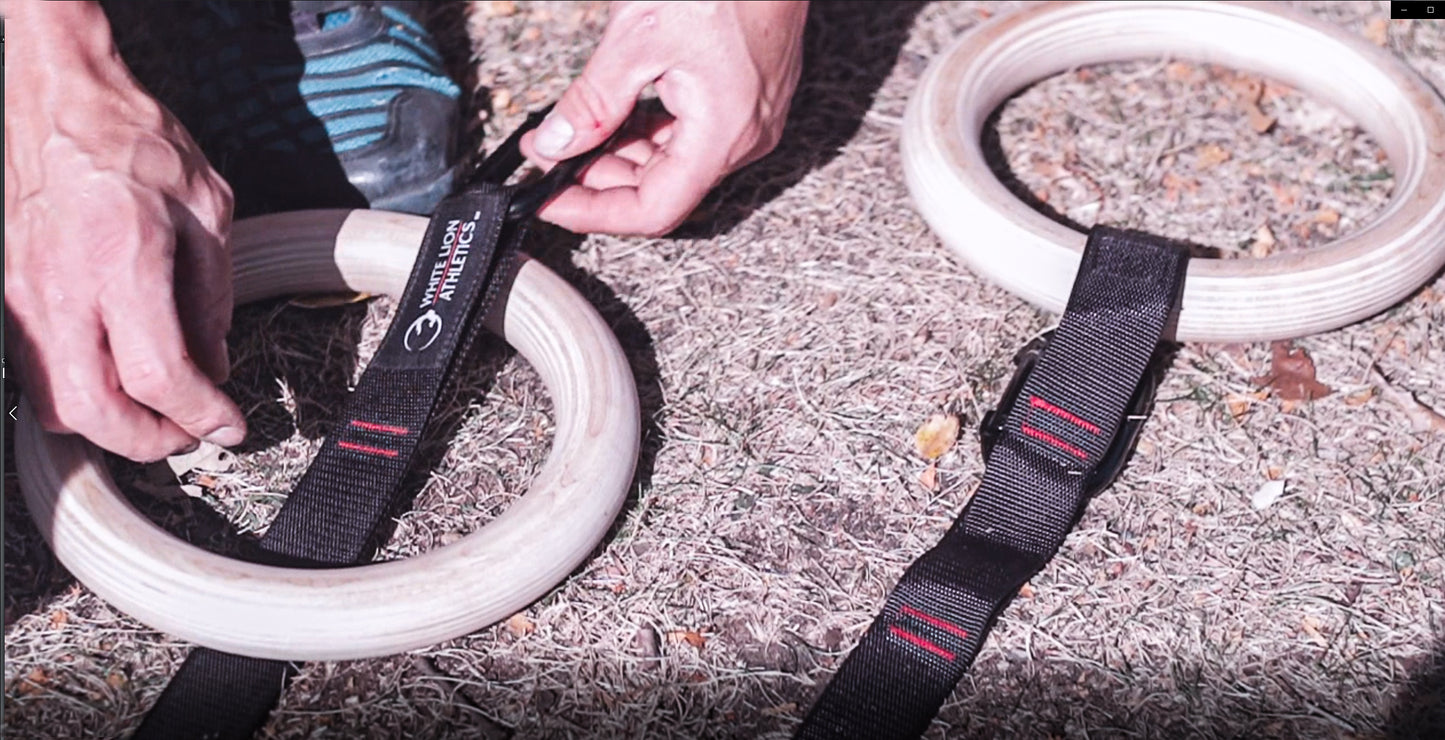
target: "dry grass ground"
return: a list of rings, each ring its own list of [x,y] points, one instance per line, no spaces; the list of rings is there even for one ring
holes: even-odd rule
[[[785,738],[867,624],[904,567],[939,537],[977,485],[982,464],[971,432],[938,461],[935,487],[924,487],[912,432],[934,412],[959,413],[967,429],[997,400],[1016,348],[1053,320],[961,266],[910,207],[898,155],[899,123],[907,98],[928,61],[956,36],[1009,3],[817,4],[810,19],[807,67],[786,138],[776,155],[725,182],[682,234],[658,240],[540,233],[531,250],[585,292],[615,327],[636,368],[648,430],[633,497],[607,542],[571,578],[513,620],[406,656],[305,666],[265,731],[265,737]],[[1429,737],[1445,731],[1445,431],[1421,427],[1417,402],[1445,411],[1445,280],[1437,279],[1396,308],[1355,326],[1297,341],[1333,394],[1298,404],[1260,390],[1272,350],[1268,345],[1186,345],[1176,358],[1132,466],[1117,485],[1096,499],[1060,553],[1006,613],[927,737]],[[1309,248],[1364,224],[1389,196],[1392,174],[1370,138],[1338,113],[1299,93],[1237,73],[1162,59],[1074,71],[1042,82],[1009,103],[997,118],[1000,149],[1022,190],[1073,220],[1138,226],[1247,258],[1252,251]],[[223,470],[185,476],[196,496],[177,494],[152,472],[120,469],[159,521],[221,547],[233,531],[257,532],[317,448],[345,384],[375,345],[391,306],[377,303],[309,311],[272,304],[243,310],[233,337],[234,393],[254,419],[253,442]],[[9,476],[5,499],[5,729],[12,738],[112,737],[132,729],[188,649],[118,613],[71,579],[45,548]],[[536,469],[550,439],[549,403],[529,367],[496,348],[450,402],[444,425],[454,433],[381,556],[421,552],[484,525]],[[469,3],[438,14],[476,98],[476,121],[490,146],[581,68],[607,14],[598,4]],[[1384,3],[1306,4],[1309,11],[1382,44],[1445,89],[1445,24],[1387,23]],[[1261,509],[1251,499],[1267,480],[1284,480],[1283,496]],[[1278,121],[1263,134],[1244,100]]]

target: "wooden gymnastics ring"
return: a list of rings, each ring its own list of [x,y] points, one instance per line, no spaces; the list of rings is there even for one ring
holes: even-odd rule
[[[504,337],[537,371],[554,399],[556,435],[551,452],[527,493],[486,526],[454,543],[412,558],[355,567],[308,570],[259,565],[212,554],[173,537],[134,509],[111,480],[100,450],[77,436],[45,434],[27,404],[22,406],[16,442],[20,476],[27,505],[60,561],[98,596],[152,628],[219,650],[270,659],[333,660],[382,656],[437,643],[474,631],[511,615],[562,581],[596,546],[621,510],[639,453],[640,413],[631,367],[606,323],[574,289],[538,262],[523,259],[503,311],[494,311],[487,327]],[[244,220],[232,229],[237,303],[293,294],[349,290],[400,295],[426,228],[426,218],[374,211],[305,211]]]
[[[1261,72],[1337,105],[1377,138],[1396,171],[1396,188],[1384,210],[1360,230],[1316,249],[1255,259],[1191,261],[1175,339],[1233,341],[1283,339],[1334,329],[1376,314],[1408,296],[1445,266],[1445,102],[1406,64],[1352,33],[1266,3],[1127,2],[1046,3],[993,19],[967,33],[931,63],[907,108],[900,140],[904,169],[912,198],[932,229],[974,269],[1030,302],[1053,312],[1062,311],[1076,273],[1086,236],[1049,219],[1015,198],[989,171],[980,142],[985,121],[1009,96],[1037,80],[1083,65],[1142,58],[1179,57]]]

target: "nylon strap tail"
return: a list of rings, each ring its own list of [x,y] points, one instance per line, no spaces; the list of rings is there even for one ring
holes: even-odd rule
[[[819,698],[795,737],[805,740],[832,738],[902,739],[919,737],[974,659],[990,627],[1020,588],[1052,558],[1082,513],[1092,481],[1101,468],[1179,300],[1188,257],[1183,250],[1152,236],[1100,227],[1091,232],[1072,293],[1058,329],[1023,384],[986,461],[982,484],[942,540],[907,569],[880,613]]]
[[[383,342],[344,405],[321,450],[258,544],[272,562],[293,567],[336,567],[365,562],[372,537],[392,507],[443,384],[459,357],[464,357],[484,313],[491,308],[500,289],[494,276],[507,273],[523,236],[525,219],[507,220],[513,189],[484,183],[442,201],[432,217],[396,315]],[[134,735],[135,740],[223,740],[250,738],[265,721],[290,674],[291,663],[243,657],[199,647],[193,650]]]

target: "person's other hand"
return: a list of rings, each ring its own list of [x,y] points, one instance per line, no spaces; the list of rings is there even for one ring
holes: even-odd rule
[[[230,446],[243,440],[245,424],[240,410],[216,386],[229,371],[225,339],[231,316],[232,291],[228,242],[232,193],[175,118],[140,88],[115,51],[104,15],[94,3],[30,3],[5,5],[10,42],[5,90],[5,293],[10,350],[19,367],[21,384],[44,427],[52,432],[81,434],[101,447],[136,460],[154,460],[195,445],[197,437]]]
[[[626,122],[644,88],[653,85],[667,113],[633,122],[608,152],[585,171],[580,184],[566,189],[538,214],[543,219],[576,232],[661,235],[674,229],[724,176],[770,152],[778,143],[800,73],[806,2],[620,2],[613,5],[605,33],[581,75],[572,82],[545,123],[522,139],[523,152],[544,168],[600,145]]]

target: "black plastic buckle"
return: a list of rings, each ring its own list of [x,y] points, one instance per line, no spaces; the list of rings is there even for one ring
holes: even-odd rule
[[[593,162],[612,144],[615,135],[593,149],[558,163],[536,181],[519,186],[509,205],[507,219],[522,220],[531,217],[563,189],[573,183],[578,173]],[[520,149],[520,141],[524,134],[538,127],[555,105],[551,104],[529,114],[523,124],[479,164],[466,181],[468,185],[478,182],[503,183],[523,164],[525,158]]]
[[[1107,488],[1117,480],[1135,447],[1144,423],[1151,411],[1162,376],[1161,352],[1156,352],[1131,399],[1125,416],[1106,453],[1096,466],[1086,474],[1085,491],[1091,496]],[[1051,330],[1032,340],[1017,352],[1013,360],[1016,368],[997,406],[984,415],[979,428],[980,441],[985,460],[991,453],[994,445],[1003,433],[1006,421],[1014,407],[1025,381],[1034,369],[1038,360],[1053,338],[1055,332]]]

